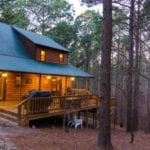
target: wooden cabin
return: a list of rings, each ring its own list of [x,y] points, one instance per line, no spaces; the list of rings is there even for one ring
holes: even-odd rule
[[[0,111],[4,113],[10,114],[17,117],[17,122],[22,125],[24,124],[28,124],[30,120],[59,115],[64,115],[68,112],[77,112],[86,111],[88,114],[88,110],[97,109],[99,100],[98,96],[92,95],[89,90],[89,79],[94,77],[88,73],[81,70],[72,65],[68,60],[69,54],[69,50],[48,37],[22,29],[12,25],[8,25],[0,22]],[[52,97],[26,98],[30,91],[38,91],[36,90],[45,91],[49,91],[53,95]],[[84,84],[80,84],[81,79]],[[68,88],[70,93],[68,94]]]
[[[17,27],[8,25],[6,24],[0,23],[0,100],[22,100],[22,97],[32,90],[47,90],[55,94],[64,95],[67,88],[72,86],[74,83],[74,88],[78,88],[77,86],[78,78],[84,78],[88,83],[88,79],[93,76],[75,67],[68,62],[69,50],[65,48],[51,39],[51,38],[34,33]],[[84,88],[89,88],[87,87],[81,87]]]
[[[91,95],[88,90],[88,86],[89,79],[93,77],[93,76],[83,71],[69,63],[68,59],[70,51],[64,47],[53,40],[51,38],[22,29],[15,26],[0,23],[0,109],[4,112],[3,108],[12,110],[15,110],[20,124],[24,120],[29,121],[29,120],[61,114],[65,114],[66,110],[70,109],[70,102],[74,105],[73,106],[70,111],[72,112],[77,111],[82,111],[81,107],[85,103],[83,110],[87,110],[88,104],[84,102],[85,100],[85,95]],[[50,98],[37,98],[32,101],[32,106],[36,107],[31,111],[31,99],[25,97],[32,91],[37,91],[35,90],[48,91],[54,95]],[[83,79],[84,83],[81,88],[79,86],[79,80]],[[46,105],[43,112],[41,112],[41,105]],[[89,108],[91,109],[96,107],[96,100],[93,106]],[[68,98],[68,89],[70,90],[69,96]],[[65,100],[70,99],[70,101]],[[13,105],[15,108],[13,109]]]

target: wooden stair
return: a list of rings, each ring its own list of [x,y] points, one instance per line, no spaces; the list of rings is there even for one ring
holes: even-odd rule
[[[0,107],[0,117],[4,118],[11,121],[18,123],[18,114],[14,112],[12,112],[8,110],[2,109]]]

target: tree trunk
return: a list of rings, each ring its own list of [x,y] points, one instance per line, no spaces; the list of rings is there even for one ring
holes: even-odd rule
[[[85,61],[85,70],[86,72],[90,72],[90,65],[89,67],[90,63],[90,53],[89,48],[91,47],[91,43],[90,45],[89,43],[87,47],[85,47],[85,58],[86,56]]]
[[[134,4],[135,0],[131,0],[130,13],[129,31],[129,50],[128,54],[129,54],[128,58],[129,62],[128,63],[127,78],[127,130],[128,132],[132,131],[133,123],[133,45],[134,47],[133,38],[134,22]]]
[[[122,63],[121,65],[120,50],[120,35],[117,41],[117,60],[116,73],[115,71],[116,75],[116,95],[115,93],[117,100],[117,110],[118,118],[120,126],[121,127],[123,127],[123,100],[121,90],[123,88],[122,86],[123,82],[122,84],[123,80],[123,75],[122,75],[123,73],[122,72],[123,68],[121,67]],[[120,33],[120,28],[119,31]]]
[[[135,70],[135,79],[134,83],[135,81],[134,86],[134,130],[136,131],[138,128],[138,106],[139,108],[138,103],[139,99],[140,95],[139,96],[140,90],[139,88],[140,84],[140,61],[139,57],[140,59],[139,54],[139,39],[140,33],[139,35],[140,25],[140,17],[139,19],[140,15],[140,0],[138,0],[138,7],[137,16],[136,31],[136,35],[135,39],[136,45],[136,55]]]
[[[110,0],[106,0],[104,1],[103,2],[103,15],[104,19],[103,26],[103,38],[102,47],[101,66],[100,70],[101,72],[100,91],[101,99],[100,104],[101,102],[100,109],[100,116],[99,120],[100,120],[99,126],[98,143],[99,148],[105,150],[105,149],[109,150],[113,149],[111,141],[111,135],[110,116],[110,76],[110,72],[111,58],[111,54],[112,36],[112,1]]]
[[[147,91],[147,113],[145,127],[145,133],[150,133],[150,80],[148,80]],[[147,67],[148,72],[150,72],[150,64],[148,64]],[[150,78],[150,74],[148,74],[149,79]]]

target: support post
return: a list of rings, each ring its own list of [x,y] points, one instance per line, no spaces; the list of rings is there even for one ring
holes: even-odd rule
[[[86,128],[88,128],[88,110],[86,110]]]
[[[63,118],[63,128],[65,131],[65,125],[66,117],[66,113],[64,111]]]

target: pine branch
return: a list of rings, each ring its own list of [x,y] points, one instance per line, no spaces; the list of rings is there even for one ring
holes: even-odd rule
[[[121,4],[120,0],[114,0],[113,2],[114,4],[118,4],[124,7],[129,8],[130,8],[130,6],[122,3]]]

